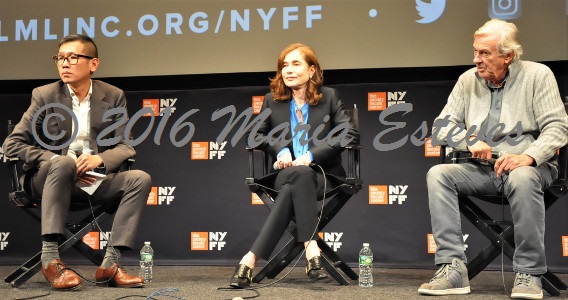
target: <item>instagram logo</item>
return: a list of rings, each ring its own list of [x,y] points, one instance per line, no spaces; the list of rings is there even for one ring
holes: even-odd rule
[[[520,0],[489,0],[489,14],[490,18],[496,18],[504,20],[510,20],[515,19],[521,16]]]

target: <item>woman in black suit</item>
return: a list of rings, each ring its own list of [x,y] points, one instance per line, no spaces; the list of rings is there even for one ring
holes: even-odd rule
[[[306,272],[311,281],[328,277],[322,270],[320,259],[320,251],[314,238],[317,224],[317,202],[324,196],[324,186],[330,187],[317,164],[328,174],[345,177],[345,171],[342,166],[341,153],[350,141],[358,142],[359,134],[335,89],[322,87],[323,72],[312,49],[302,44],[291,44],[281,52],[278,60],[276,76],[271,80],[270,87],[271,92],[266,96],[261,110],[271,109],[271,114],[256,131],[249,134],[255,134],[255,141],[263,141],[260,147],[274,158],[275,179],[274,187],[278,192],[274,206],[249,252],[241,260],[229,284],[236,288],[245,288],[250,286],[252,274],[257,258],[268,259],[293,216],[297,224],[297,240],[304,243],[307,262]]]

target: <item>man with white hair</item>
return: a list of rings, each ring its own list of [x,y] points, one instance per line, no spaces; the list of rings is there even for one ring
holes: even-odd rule
[[[545,211],[543,194],[558,175],[556,159],[557,150],[568,143],[568,120],[554,75],[548,67],[542,64],[520,60],[523,51],[517,37],[518,31],[516,25],[500,20],[494,19],[487,22],[475,32],[473,46],[475,68],[470,69],[460,76],[432,130],[438,140],[444,140],[455,150],[470,151],[473,158],[488,159],[496,153],[502,153],[493,165],[478,164],[470,162],[436,165],[429,170],[427,177],[429,204],[433,234],[437,247],[434,262],[441,267],[429,282],[421,285],[417,292],[427,295],[468,294],[470,290],[461,226],[458,195],[504,195],[508,197],[514,224],[515,251],[512,268],[516,274],[511,297],[525,299],[541,299],[543,295],[540,276],[547,271],[544,245]],[[460,124],[465,128],[458,132],[451,129]]]

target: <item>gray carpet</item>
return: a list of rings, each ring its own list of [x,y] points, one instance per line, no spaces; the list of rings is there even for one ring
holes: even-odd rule
[[[16,289],[7,284],[0,285],[0,299],[30,299],[31,297],[42,296],[34,299],[117,299],[122,297],[131,296],[125,299],[143,299],[165,288],[175,290],[159,295],[154,295],[152,299],[197,299],[233,299],[237,297],[247,298],[258,294],[253,291],[219,291],[217,287],[226,287],[234,269],[233,267],[177,266],[154,266],[154,281],[144,288],[132,289],[125,289],[98,287],[87,281],[79,291],[69,292],[52,291],[40,272],[31,278],[27,283]],[[309,282],[302,267],[295,267],[287,277],[275,284],[257,290],[259,296],[255,299],[419,299],[428,300],[436,298],[417,295],[417,290],[420,284],[429,280],[435,270],[397,269],[374,269],[374,286],[370,288],[360,288],[355,281],[347,286],[340,286],[332,279],[327,279],[317,282]],[[438,299],[508,299],[514,276],[511,272],[504,273],[505,285],[504,289],[501,271],[484,271],[471,281],[472,294],[461,296],[445,296]],[[88,279],[94,280],[95,266],[70,266]],[[0,266],[0,277],[5,278],[15,267],[13,266]],[[568,292],[564,291],[560,297],[552,298],[545,291],[545,299],[568,299]],[[134,266],[125,266],[126,272],[136,273],[138,269]],[[274,281],[266,278],[261,284],[253,284],[254,288]],[[568,274],[557,274],[564,282],[568,282]]]

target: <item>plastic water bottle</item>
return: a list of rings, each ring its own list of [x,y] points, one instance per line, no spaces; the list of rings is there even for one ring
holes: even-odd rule
[[[140,260],[140,277],[142,277],[146,283],[151,282],[152,282],[153,272],[152,272],[154,252],[149,241],[146,241],[140,252],[141,259]]]
[[[372,272],[373,264],[373,254],[369,246],[369,243],[363,243],[363,247],[359,253],[359,287],[373,287],[373,276]]]

